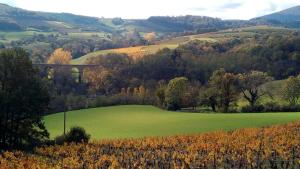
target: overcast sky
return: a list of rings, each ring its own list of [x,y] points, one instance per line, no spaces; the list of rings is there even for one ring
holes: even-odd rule
[[[196,15],[216,17],[224,19],[248,19],[259,16],[282,10],[293,6],[300,5],[300,0],[0,0],[1,3],[5,3],[14,6],[30,10],[53,12],[64,12],[90,16],[103,17],[142,18],[147,18],[150,16],[167,16],[190,15]]]

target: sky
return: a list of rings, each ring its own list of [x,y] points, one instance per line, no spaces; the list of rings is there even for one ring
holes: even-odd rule
[[[51,12],[63,12],[89,16],[112,18],[115,17],[120,17],[126,19],[144,19],[150,16],[170,16],[191,15],[195,15],[215,17],[225,19],[249,19],[282,10],[293,6],[300,5],[300,0],[0,0],[0,3],[3,3],[29,10]]]

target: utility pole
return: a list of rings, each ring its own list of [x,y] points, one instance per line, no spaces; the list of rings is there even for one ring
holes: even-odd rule
[[[66,134],[66,109],[64,112],[64,137]]]
[[[64,113],[64,133],[63,133],[65,137],[66,133],[66,117],[67,111],[68,111],[72,109],[68,106],[69,107],[66,106]]]

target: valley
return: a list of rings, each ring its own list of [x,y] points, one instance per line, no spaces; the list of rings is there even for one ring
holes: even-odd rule
[[[65,0],[55,2],[48,0],[37,1],[25,0],[0,1],[0,169],[48,169],[99,168],[108,169],[131,168],[215,168],[258,168],[291,169],[300,168],[300,21],[300,4],[296,1],[272,1],[262,0],[258,3],[250,0],[225,1],[173,1],[147,2],[142,0],[134,5],[130,3],[107,1],[78,0],[71,3]]]

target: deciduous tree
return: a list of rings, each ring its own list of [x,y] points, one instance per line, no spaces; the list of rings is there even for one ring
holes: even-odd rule
[[[75,85],[75,81],[72,76],[72,68],[60,67],[54,69],[49,72],[50,78],[52,78],[52,80],[56,89],[57,94],[60,95],[64,94],[65,95],[71,92],[72,89]],[[56,64],[63,65],[70,64],[71,58],[72,60],[71,52],[63,50],[62,48],[58,48],[53,52],[49,58],[47,63],[50,64]]]
[[[177,110],[181,108],[182,104],[182,98],[187,89],[188,79],[184,77],[178,77],[171,80],[170,81],[166,89],[165,94],[165,99],[167,107],[170,110]]]
[[[89,69],[85,71],[85,77],[89,84],[89,89],[92,94],[103,94],[105,95],[110,94],[111,90],[113,90],[114,82],[114,77],[112,73],[104,68],[92,68],[94,69]]]
[[[151,43],[154,42],[155,38],[156,40],[156,33],[155,32],[152,32],[148,33],[144,35],[144,39]]]
[[[290,105],[296,105],[300,97],[300,77],[298,77],[290,76],[284,83],[282,93],[283,98],[287,100],[288,101]]]
[[[63,50],[62,48],[59,48],[57,49],[52,53],[47,62],[50,64],[70,64],[70,62],[72,58],[71,52]]]
[[[251,72],[237,75],[239,76],[239,87],[245,99],[249,102],[250,106],[254,107],[257,101],[261,96],[265,95],[267,91],[260,90],[260,88],[258,88],[262,85],[274,79],[271,77],[266,73],[258,71],[251,71]]]
[[[236,101],[237,97],[239,93],[237,89],[237,76],[232,73],[227,72],[223,69],[219,69],[214,72],[209,81],[209,85],[211,89],[210,90],[214,93],[211,95],[215,95],[217,103],[218,103],[219,111],[226,112],[224,113],[229,112],[229,109],[233,102]]]

